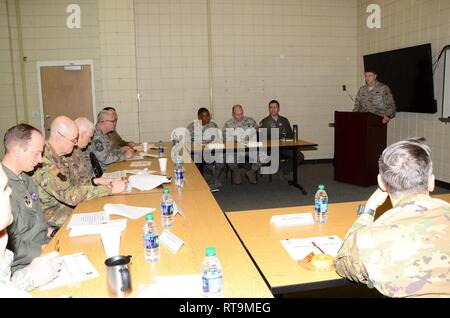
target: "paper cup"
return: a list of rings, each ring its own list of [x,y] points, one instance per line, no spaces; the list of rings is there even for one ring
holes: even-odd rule
[[[149,145],[148,142],[142,142],[142,150],[143,152],[147,152],[148,150]]]
[[[160,170],[162,174],[165,174],[166,173],[167,163],[167,158],[159,158],[158,161],[159,159]]]

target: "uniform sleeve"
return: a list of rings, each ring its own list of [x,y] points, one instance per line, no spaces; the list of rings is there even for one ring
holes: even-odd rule
[[[363,110],[361,100],[361,89],[363,88],[360,88],[355,99],[355,103],[354,107],[353,112],[362,112]]]
[[[374,217],[367,214],[362,214],[355,222],[350,229],[342,246],[340,249],[336,258],[336,272],[341,276],[349,279],[353,281],[367,284],[368,280],[368,275],[365,267],[361,259],[357,245],[358,231],[364,228],[373,222]]]
[[[36,171],[33,177],[39,187],[45,192],[59,201],[67,205],[74,206],[85,200],[89,200],[95,198],[109,195],[111,193],[111,189],[106,186],[97,186],[82,184],[73,185],[67,177],[58,172],[57,168],[55,167],[44,166]]]
[[[14,254],[13,267],[17,266],[22,267],[28,265],[33,259],[41,254],[41,246],[40,242],[32,241],[23,239],[23,233],[29,229],[23,222],[31,222],[22,219],[20,215],[19,216],[21,207],[17,201],[17,198],[11,197],[10,201],[13,215],[13,222],[7,229],[9,238],[8,239],[8,247]],[[23,224],[22,226],[19,224]],[[43,244],[45,242],[41,242]]]
[[[96,139],[92,141],[92,148],[91,148],[94,153],[99,161],[104,165],[108,165],[112,163],[121,161],[125,160],[125,157],[120,148],[107,148],[106,146],[101,139]]]
[[[386,113],[385,115],[391,118],[394,118],[396,114],[396,105],[389,87],[385,85],[385,89],[383,93],[383,100],[385,104]]]

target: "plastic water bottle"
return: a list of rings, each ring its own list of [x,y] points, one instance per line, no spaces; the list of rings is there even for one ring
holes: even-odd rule
[[[165,227],[170,227],[173,225],[174,219],[174,207],[172,198],[171,198],[169,193],[169,189],[165,188],[164,188],[162,197],[161,202],[161,217],[162,225]]]
[[[324,191],[325,187],[323,184],[319,184],[321,185],[318,185],[318,189],[315,195],[315,222],[318,223],[322,224],[327,223],[328,203],[328,196],[325,190]]]
[[[180,159],[176,159],[174,170],[175,184],[177,189],[179,189],[183,188],[184,184],[184,172],[183,161]]]
[[[159,236],[157,229],[156,222],[154,221],[154,217],[153,213],[148,213],[146,216],[146,222],[144,226],[144,250],[145,248],[144,256],[145,260],[149,262],[155,262],[159,261],[160,257],[159,242],[158,238]]]
[[[205,257],[202,262],[201,267],[202,283],[202,287],[204,296],[209,297],[218,297],[222,296],[222,268],[221,264],[216,255],[216,249],[213,247],[207,247],[206,250]]]
[[[164,157],[164,148],[162,140],[160,140],[158,146],[158,153],[159,157]]]
[[[297,125],[293,125],[293,133],[294,141],[298,141],[298,127]]]

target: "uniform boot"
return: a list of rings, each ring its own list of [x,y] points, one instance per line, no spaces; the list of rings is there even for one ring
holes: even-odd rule
[[[248,177],[249,181],[251,184],[255,184],[257,183],[256,176],[256,171],[252,169],[246,172],[246,176]]]
[[[231,172],[232,170],[232,174],[233,182],[234,184],[239,185],[242,183],[241,177],[239,169],[232,169]]]

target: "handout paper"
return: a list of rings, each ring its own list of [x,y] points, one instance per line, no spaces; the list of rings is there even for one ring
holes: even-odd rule
[[[122,170],[120,171],[111,172],[107,173],[103,173],[102,178],[111,179],[118,179],[125,178],[126,176],[126,171],[124,170]]]
[[[179,238],[169,230],[164,230],[159,236],[159,241],[173,253],[175,254],[177,253],[184,243],[184,241]]]
[[[103,208],[105,212],[109,214],[113,214],[123,216],[132,219],[137,219],[143,216],[156,210],[155,208],[145,207],[140,207],[123,204],[105,204]]]
[[[140,154],[141,155],[136,155],[131,158],[125,160],[133,161],[131,160],[141,160],[145,158]]]
[[[313,242],[317,245],[327,254],[332,256],[336,256],[338,251],[342,245],[343,241],[336,235],[329,236],[313,237],[308,238],[298,239],[290,239],[280,240],[280,242],[285,249],[288,253],[294,260],[298,260],[302,259],[307,255],[312,252],[316,254],[322,253],[312,244]]]
[[[110,229],[115,229],[119,231],[123,231],[126,227],[127,221],[126,219],[118,219],[114,220],[110,220],[106,223],[93,225],[88,225],[78,226],[72,227],[72,228],[69,234],[69,237],[74,237],[78,236],[87,235],[100,234],[102,231]]]
[[[114,256],[120,255],[120,246],[121,234],[121,230],[117,228],[108,228],[110,229],[105,229],[101,231],[100,235],[101,235],[102,242],[105,252],[106,258],[108,258]]]
[[[87,257],[82,253],[77,253],[75,254],[67,255],[61,257],[62,265],[61,270],[58,277],[53,280],[47,284],[40,287],[40,290],[46,290],[54,288],[61,286],[75,283],[93,278],[100,276],[96,270]]]
[[[109,220],[109,216],[107,213],[103,212],[93,212],[91,213],[79,213],[73,214],[68,224],[68,228],[72,228],[80,226],[98,225],[107,223]]]
[[[150,175],[144,176],[138,175],[134,175],[130,177],[129,178],[129,183],[132,187],[137,188],[137,189],[142,191],[154,189],[163,183],[169,183],[170,181],[166,176],[156,175]]]

